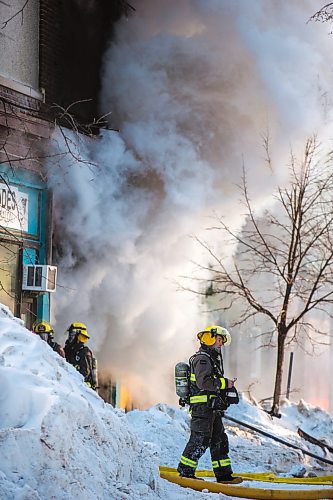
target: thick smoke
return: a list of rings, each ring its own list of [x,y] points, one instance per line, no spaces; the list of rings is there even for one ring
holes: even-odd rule
[[[198,234],[211,224],[210,217],[214,211],[228,215],[231,224],[239,225],[243,218],[236,185],[239,181],[244,162],[248,172],[250,189],[255,203],[262,204],[269,197],[274,186],[271,174],[263,159],[261,135],[270,135],[273,159],[279,164],[274,181],[284,182],[287,177],[288,152],[291,146],[297,151],[309,134],[318,132],[325,138],[331,113],[330,98],[333,76],[328,60],[333,46],[325,25],[306,23],[317,7],[315,1],[219,0],[153,0],[131,1],[137,10],[133,16],[119,22],[104,61],[101,113],[109,113],[110,127],[120,131],[104,131],[101,137],[90,141],[76,138],[67,132],[70,142],[59,133],[54,139],[54,146],[64,150],[70,145],[73,153],[51,163],[49,173],[55,201],[56,236],[62,247],[58,258],[60,286],[53,303],[57,331],[61,333],[72,320],[86,322],[92,335],[91,344],[102,366],[127,383],[142,404],[165,400],[174,401],[172,375],[174,363],[191,355],[195,344],[195,332],[218,319],[216,315],[205,315],[203,306],[194,295],[178,291],[175,282],[182,276],[192,275],[192,260],[206,260],[189,235]],[[248,375],[244,374],[243,387],[249,384]]]

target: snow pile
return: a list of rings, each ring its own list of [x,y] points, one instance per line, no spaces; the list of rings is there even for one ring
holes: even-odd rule
[[[123,412],[114,410],[85,385],[80,374],[44,342],[24,328],[3,305],[0,311],[0,378],[1,382],[0,411],[0,498],[35,498],[135,498],[139,497],[154,498],[158,495],[158,476],[157,459],[145,444],[139,441],[129,429]]]
[[[153,444],[160,460],[161,465],[172,467],[177,467],[182,452],[189,438],[190,430],[190,415],[185,411],[160,403],[144,411],[140,410],[134,410],[126,414],[127,419],[136,435],[142,440]],[[211,465],[209,461],[202,461],[199,464],[211,469]]]
[[[301,399],[297,405],[285,402],[282,409],[282,417],[281,422],[284,426],[297,431],[297,428],[301,428],[305,432],[327,445],[333,448],[333,436],[332,432],[333,426],[333,418],[331,415],[317,407],[308,404]]]

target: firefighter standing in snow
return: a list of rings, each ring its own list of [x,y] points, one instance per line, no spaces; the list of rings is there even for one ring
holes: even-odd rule
[[[76,368],[83,376],[86,384],[90,387],[95,390],[97,389],[97,372],[96,361],[89,347],[85,345],[89,338],[90,338],[85,325],[81,323],[72,323],[67,330],[68,334],[68,338],[65,344],[65,349],[66,360]]]
[[[33,325],[33,332],[39,335],[40,338],[48,343],[49,346],[62,357],[65,358],[65,353],[63,347],[59,344],[54,341],[53,332],[54,334],[54,332],[50,324],[44,321],[42,321]]]
[[[217,482],[236,483],[241,482],[241,478],[232,476],[231,460],[228,455],[229,451],[228,439],[223,424],[221,414],[227,407],[226,389],[234,388],[234,381],[224,377],[221,353],[221,345],[230,345],[231,339],[230,333],[223,327],[212,325],[197,334],[201,344],[199,351],[190,358],[190,389],[189,402],[192,416],[191,425],[191,435],[182,455],[177,469],[182,477],[194,478],[198,462],[208,447],[210,448],[213,469]]]

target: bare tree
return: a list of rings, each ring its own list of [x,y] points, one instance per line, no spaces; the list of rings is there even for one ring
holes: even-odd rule
[[[325,22],[333,23],[333,2],[329,2],[321,8],[311,16],[310,21]]]
[[[21,16],[21,24],[23,24],[24,11],[26,7],[29,2],[29,0],[25,0],[23,5],[19,8],[5,20],[1,21],[2,23],[1,29],[2,29],[6,28],[9,23],[18,16]],[[0,1],[0,3],[4,5],[9,8],[12,6],[6,2],[2,1]]]
[[[224,311],[237,309],[238,317],[234,323],[239,325],[258,315],[265,317],[269,326],[267,333],[271,344],[277,349],[275,382],[271,415],[277,415],[279,408],[285,349],[287,344],[292,341],[297,342],[305,335],[314,343],[319,342],[325,343],[326,332],[319,329],[314,317],[313,311],[321,311],[331,317],[330,306],[333,302],[333,184],[332,153],[324,161],[320,161],[317,139],[313,138],[307,141],[303,156],[299,163],[292,154],[290,169],[290,182],[287,187],[279,187],[275,195],[275,203],[268,209],[257,214],[250,199],[245,172],[240,187],[243,202],[246,209],[246,222],[240,232],[232,230],[223,217],[218,219],[218,225],[208,229],[216,229],[220,230],[224,248],[228,241],[234,245],[233,259],[225,255],[221,257],[207,242],[197,239],[210,255],[211,263],[206,267],[200,266],[201,269],[209,272],[210,294],[216,294],[220,300],[219,309]]]

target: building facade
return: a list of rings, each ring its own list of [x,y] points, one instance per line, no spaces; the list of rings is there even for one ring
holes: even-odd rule
[[[23,265],[48,264],[51,260],[51,231],[52,225],[51,200],[43,170],[43,143],[49,139],[53,126],[51,122],[45,119],[43,107],[44,97],[39,85],[39,22],[40,12],[38,0],[31,0],[27,3],[20,0],[0,4],[0,22],[2,26],[0,41],[0,302],[8,306],[15,316],[21,317],[29,329],[37,318],[49,319],[49,293],[22,290]]]
[[[48,320],[50,312],[50,292],[22,290],[23,265],[52,265],[52,197],[47,187],[45,164],[47,156],[47,144],[56,123],[69,127],[76,121],[78,130],[91,133],[99,133],[89,125],[96,123],[102,57],[114,23],[130,6],[123,0],[92,0],[85,2],[78,0],[13,0],[9,2],[0,2],[0,220],[0,301],[9,307],[16,316],[22,317],[29,329],[36,319]],[[72,108],[70,120],[66,121],[64,112],[68,107]]]

